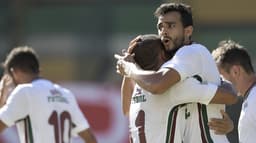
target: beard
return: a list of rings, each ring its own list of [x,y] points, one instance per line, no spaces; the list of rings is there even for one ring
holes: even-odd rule
[[[172,58],[175,54],[184,44],[185,39],[183,35],[181,38],[172,39],[171,37],[171,39],[173,47],[171,48],[165,48],[167,53],[168,53]]]

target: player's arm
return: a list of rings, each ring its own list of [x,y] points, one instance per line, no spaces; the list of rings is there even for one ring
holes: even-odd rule
[[[87,143],[97,143],[97,141],[94,135],[91,131],[89,127],[88,129],[84,130],[79,133],[79,136]]]
[[[72,120],[72,124],[73,122],[74,126],[71,131],[72,136],[74,136],[78,134],[86,143],[97,143],[96,137],[94,135],[87,120],[84,115],[79,106],[76,100],[74,95],[68,90],[66,90],[69,95],[70,99],[70,104],[72,109],[70,110],[73,111],[69,113],[71,113]]]
[[[214,130],[214,133],[220,135],[224,135],[230,132],[234,129],[234,125],[232,120],[230,118],[228,114],[222,110],[220,111],[223,117],[224,118],[211,118],[209,122],[208,123],[209,128],[212,130]]]
[[[212,83],[207,83],[203,84],[198,81],[197,79],[193,78],[189,78],[180,82],[175,85],[175,88],[167,90],[174,93],[173,94],[178,93],[174,96],[170,96],[170,100],[174,100],[176,104],[182,104],[190,102],[199,102],[199,103],[208,105],[209,103],[222,104],[233,104],[237,101],[237,97],[235,93],[228,90],[223,90],[222,87]],[[169,95],[169,92],[164,93]]]
[[[121,89],[121,99],[123,114],[127,116],[129,115],[129,111],[130,107],[131,99],[135,84],[133,80],[131,78],[123,77],[123,79]]]
[[[136,64],[132,62],[126,61],[123,60],[127,58],[127,57],[122,56],[118,55],[115,55],[115,58],[118,59],[117,66],[117,73],[121,74],[122,75],[133,79],[139,86],[148,91],[154,94],[160,94],[164,92],[170,87],[177,83],[179,80],[180,82],[180,77],[179,73],[175,70],[171,68],[163,68],[158,71],[149,71],[143,70],[136,66]],[[125,56],[132,56],[130,55],[126,54]]]
[[[5,127],[9,127],[15,124],[17,120],[18,120],[27,116],[29,111],[29,106],[30,106],[28,102],[28,88],[24,86],[20,85],[21,86],[17,86],[11,93],[7,100],[5,105],[4,106],[0,108],[0,123],[1,129],[2,131]],[[18,109],[18,113],[17,111]]]
[[[188,96],[193,93],[194,97],[199,96],[199,100],[197,101],[192,101],[194,102],[198,102],[198,101],[203,104],[225,104],[229,105],[234,104],[238,101],[238,98],[236,94],[233,90],[231,90],[228,84],[229,83],[222,84],[219,86],[218,86],[212,83],[210,83],[203,85],[205,84],[195,86],[194,84],[193,88],[194,87],[193,91],[187,91],[190,93],[186,94]],[[214,89],[214,85],[215,87],[217,86],[217,89],[215,90],[211,90]],[[204,101],[205,102],[200,102],[200,101]],[[211,95],[214,94],[213,96]]]
[[[11,77],[9,76],[11,75],[5,74],[4,74],[0,82],[0,108],[4,106],[6,103],[8,96],[10,93],[14,88],[15,87]]]
[[[224,81],[222,81],[222,83],[218,88],[215,94],[215,95],[210,102],[210,103],[221,104],[225,104],[229,105],[230,104],[234,104],[238,101],[238,97],[232,87],[231,84]]]
[[[0,122],[0,133],[6,128],[8,127],[2,122],[2,121],[1,119]]]
[[[180,81],[180,77],[179,73],[175,70],[171,68],[164,68],[160,70],[155,72],[151,71],[152,72],[148,71],[138,70],[133,70],[136,72],[131,72],[131,76],[130,76],[139,86],[148,91],[154,94],[159,94],[163,93],[169,88],[175,84],[179,81]]]

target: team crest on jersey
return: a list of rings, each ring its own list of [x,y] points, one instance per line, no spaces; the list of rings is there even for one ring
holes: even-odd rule
[[[132,98],[132,103],[135,103],[146,102],[146,98],[145,94],[143,94],[142,90],[140,88],[136,88],[136,90],[135,94]]]

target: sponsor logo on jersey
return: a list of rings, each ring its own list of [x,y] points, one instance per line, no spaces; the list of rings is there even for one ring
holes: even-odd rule
[[[188,119],[190,117],[190,113],[187,108],[186,106],[185,111],[185,119]]]

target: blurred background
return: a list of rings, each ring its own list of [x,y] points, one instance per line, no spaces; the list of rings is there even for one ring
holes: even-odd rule
[[[121,77],[115,73],[115,60],[113,57],[114,53],[120,53],[136,35],[142,34],[157,33],[156,24],[157,20],[153,15],[156,8],[163,2],[176,2],[178,1],[156,0],[0,0],[0,59],[2,62],[7,54],[13,47],[27,45],[33,47],[38,53],[42,67],[42,75],[71,89],[77,96],[79,104],[90,123],[100,143],[128,143],[128,125],[127,118],[122,115],[120,101],[120,91]],[[256,43],[256,17],[255,0],[216,0],[212,1],[198,0],[179,0],[179,2],[183,2],[191,5],[193,9],[194,21],[195,22],[193,39],[205,45],[211,50],[215,48],[220,40],[227,39],[233,39],[246,47],[250,53],[254,64],[256,53],[255,47]],[[2,142],[18,142],[13,136],[16,131],[8,130],[2,136]],[[78,138],[75,142],[80,142]]]

